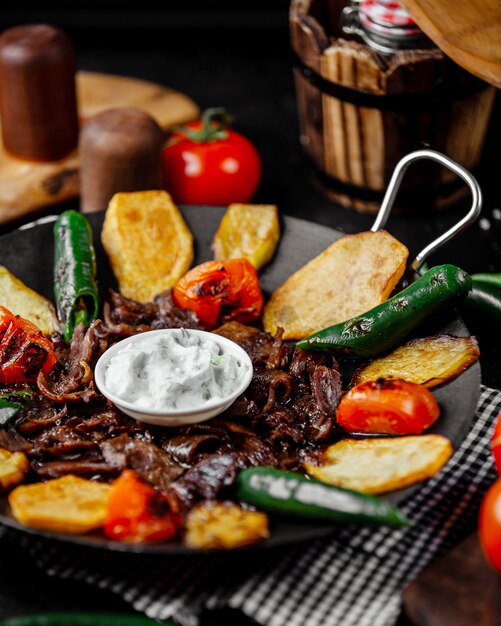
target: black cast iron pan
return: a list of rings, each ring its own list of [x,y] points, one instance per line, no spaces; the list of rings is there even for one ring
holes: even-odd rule
[[[55,216],[35,222],[0,238],[0,262],[30,287],[53,300],[52,283],[53,243],[52,229]],[[288,276],[322,251],[335,240],[341,237],[343,233],[324,226],[290,217],[284,217],[281,240],[276,254],[270,265],[261,272],[260,279],[264,292],[269,294],[281,284]],[[480,368],[478,362],[456,379],[434,390],[435,395],[441,407],[441,416],[430,432],[440,433],[449,438],[456,449],[460,445],[472,422],[480,390]],[[182,545],[179,540],[157,544],[134,545],[109,541],[99,534],[76,536],[48,533],[24,527],[14,520],[9,511],[7,501],[4,496],[0,501],[0,523],[39,536],[44,536],[74,544],[125,552],[187,555],[197,552]],[[224,212],[223,208],[197,206],[186,206],[182,210],[196,243],[196,264],[211,258],[210,245],[216,229]],[[269,539],[251,548],[265,548],[317,538],[328,534],[334,530],[332,525],[291,519],[273,518],[271,525],[271,534]],[[103,294],[108,287],[117,287],[100,241],[100,234],[105,212],[88,215],[94,232],[100,288]],[[445,319],[436,320],[435,327],[430,327],[430,332],[446,331],[456,335],[468,335],[468,330],[453,310]],[[397,503],[406,497],[411,497],[417,486],[389,494],[388,498]]]

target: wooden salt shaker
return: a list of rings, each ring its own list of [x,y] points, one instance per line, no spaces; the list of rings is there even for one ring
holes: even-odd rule
[[[140,110],[132,108],[116,108],[107,110],[88,120],[83,126],[80,139],[81,209],[84,213],[97,211],[106,208],[112,196],[117,192],[162,189],[162,163],[161,158],[164,135],[156,121],[148,114]]]
[[[49,25],[24,25],[7,30],[0,37],[0,110],[3,140],[6,150],[16,157],[31,160],[58,160],[78,146],[78,122],[75,80],[75,57],[73,47],[69,39],[64,33]]]

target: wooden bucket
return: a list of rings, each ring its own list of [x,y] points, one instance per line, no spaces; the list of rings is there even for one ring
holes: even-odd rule
[[[318,181],[329,198],[347,207],[370,213],[377,211],[394,167],[401,157],[416,149],[428,147],[444,153],[471,171],[478,163],[495,95],[495,89],[461,69],[436,49],[400,51],[387,60],[362,44],[340,38],[339,19],[345,2],[341,0],[292,0],[290,8],[291,41],[295,64],[294,69],[300,124],[300,141],[306,154],[314,165]],[[396,205],[400,211],[423,210],[445,208],[458,200],[466,191],[450,172],[430,163],[420,163],[410,169]]]

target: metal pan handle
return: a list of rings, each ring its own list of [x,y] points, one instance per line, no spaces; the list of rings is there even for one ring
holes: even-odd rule
[[[434,252],[444,243],[471,225],[479,217],[482,206],[482,195],[478,182],[468,170],[443,154],[434,150],[422,149],[408,154],[399,161],[394,170],[379,211],[371,230],[374,232],[384,227],[389,217],[403,177],[410,164],[421,159],[429,159],[439,163],[453,172],[459,177],[463,179],[470,189],[472,197],[472,204],[467,214],[456,224],[425,247],[416,257],[411,266],[414,270],[418,270],[428,256]]]

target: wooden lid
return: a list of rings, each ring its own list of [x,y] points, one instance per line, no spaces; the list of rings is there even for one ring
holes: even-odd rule
[[[398,0],[411,14],[418,25],[435,44],[448,56],[465,69],[496,87],[501,88],[501,0]]]
[[[0,37],[0,113],[2,120],[2,131],[5,148],[14,155],[23,158],[41,160],[53,160],[61,158],[76,147],[78,139],[78,123],[75,80],[75,60],[73,46],[65,34],[49,25],[24,25],[5,31]]]

